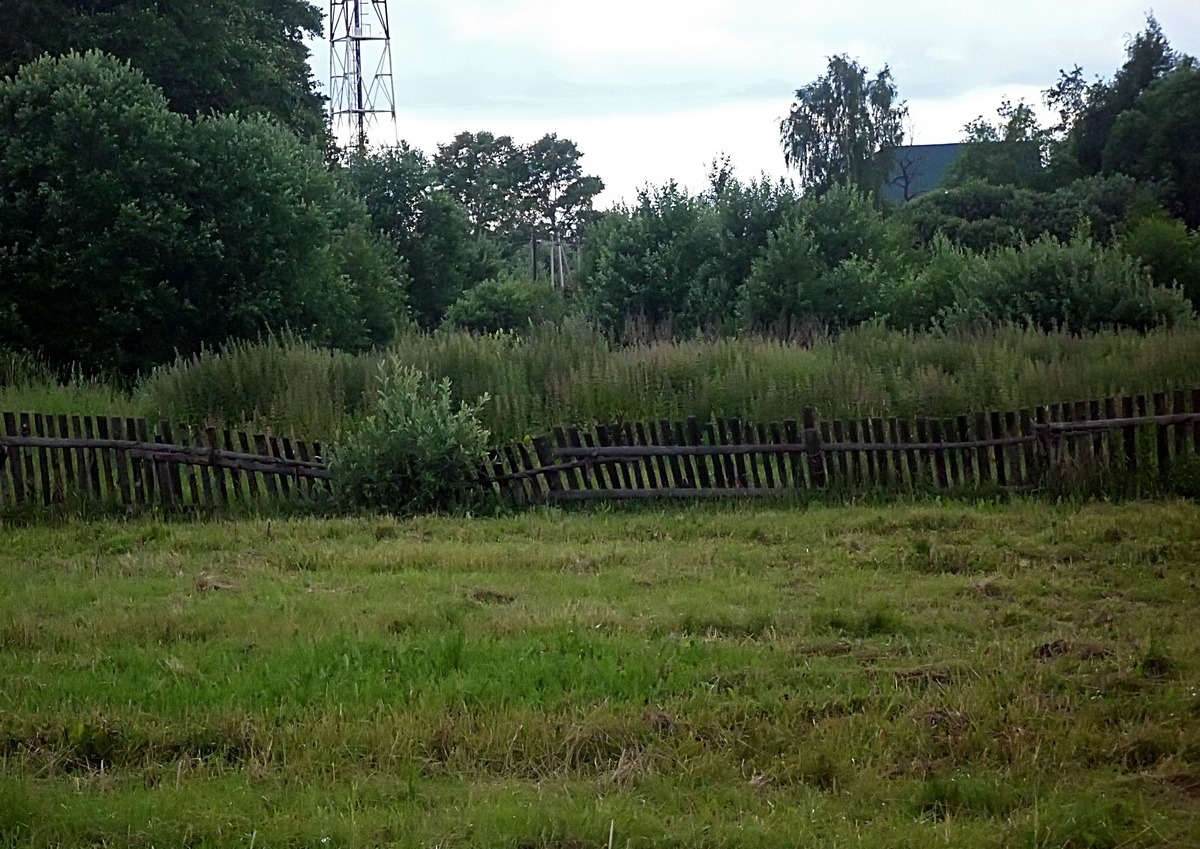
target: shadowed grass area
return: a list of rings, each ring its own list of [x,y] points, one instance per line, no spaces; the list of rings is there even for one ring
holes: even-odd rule
[[[1186,846],[1200,831],[1200,645],[1194,622],[1200,594],[1200,506],[1170,502],[1074,507],[1027,503],[785,509],[708,506],[638,513],[534,513],[482,521],[438,518],[162,523],[149,520],[0,528],[0,846],[336,846],[591,847],[612,846]]]

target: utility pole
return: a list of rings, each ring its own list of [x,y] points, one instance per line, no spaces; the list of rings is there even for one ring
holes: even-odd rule
[[[396,117],[387,0],[330,0],[330,118],[335,141],[343,131],[347,133],[349,143],[362,152],[367,148],[369,126],[380,115],[390,116],[395,136]],[[372,67],[373,73],[364,70]]]

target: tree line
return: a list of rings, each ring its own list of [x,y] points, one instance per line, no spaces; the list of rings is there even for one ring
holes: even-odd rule
[[[577,144],[551,133],[527,143],[489,132],[463,132],[430,155],[407,145],[375,150],[339,150],[332,144],[303,41],[321,30],[319,12],[302,0],[256,0],[248,4],[132,0],[86,3],[19,4],[0,45],[0,347],[38,352],[55,365],[130,374],[222,342],[284,328],[311,340],[351,351],[385,346],[402,327],[512,330],[578,313],[616,335],[646,324],[677,335],[846,328],[870,320],[913,329],[1011,321],[1078,330],[1107,326],[1148,327],[1181,319],[1200,301],[1200,154],[1191,142],[1200,123],[1200,68],[1172,48],[1152,16],[1113,77],[1088,82],[1077,66],[1044,93],[1060,122],[1043,128],[1029,104],[1002,103],[996,117],[967,124],[963,151],[940,190],[895,208],[882,199],[903,150],[905,107],[889,68],[875,75],[847,56],[831,57],[825,75],[800,89],[779,130],[782,153],[796,181],[739,180],[729,160],[714,161],[706,188],[691,192],[672,182],[643,188],[633,202],[600,212],[593,207],[603,182],[585,173]],[[545,242],[574,245],[569,288],[557,290],[545,276]]]

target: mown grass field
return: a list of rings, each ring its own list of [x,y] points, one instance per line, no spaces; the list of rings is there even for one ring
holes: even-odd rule
[[[1020,503],[863,507],[679,507],[656,512],[534,513],[497,519],[373,519],[165,523],[149,520],[0,528],[0,846],[483,847],[1131,847],[1200,846],[1200,504],[1181,502],[1067,506]]]

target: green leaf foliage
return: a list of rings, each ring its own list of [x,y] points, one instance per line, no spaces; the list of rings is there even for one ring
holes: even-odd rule
[[[316,153],[287,130],[264,118],[208,117],[194,120],[170,111],[164,98],[135,68],[97,52],[37,60],[0,85],[0,311],[13,319],[0,328],[0,345],[41,352],[55,365],[132,373],[234,337],[255,337],[268,328],[289,328],[309,338],[353,348],[386,342],[403,301],[402,283],[387,266],[385,249],[369,232],[364,210],[341,190]]]
[[[1191,314],[1191,305],[1179,290],[1159,287],[1140,263],[1117,248],[1101,246],[1082,232],[1065,244],[1046,236],[1030,244],[979,253],[968,252],[942,239],[936,242],[926,265],[912,269],[907,276],[883,290],[881,303],[891,325],[906,328],[924,328],[936,323],[947,327],[1014,322],[1025,323],[1044,330],[1061,329],[1079,333],[1113,326],[1142,330],[1182,320]]]
[[[806,197],[782,226],[771,232],[765,251],[754,261],[752,272],[738,293],[737,312],[744,327],[784,329],[802,324],[844,329],[872,316],[883,276],[882,259],[888,251],[888,229],[885,220],[864,195],[850,188],[838,187],[822,197]]]
[[[769,234],[782,225],[799,201],[791,186],[762,179],[741,183],[734,177],[728,160],[714,162],[708,191],[694,196],[674,183],[642,189],[635,205],[610,211],[587,231],[579,296],[585,313],[610,329],[620,329],[631,316],[656,327],[669,324],[682,335],[711,330],[733,330],[738,291],[750,275],[755,261],[767,245]]]
[[[164,92],[172,111],[194,116],[216,113],[269,116],[308,140],[323,140],[325,133],[324,108],[312,77],[305,39],[322,35],[321,11],[306,0],[93,0],[38,0],[5,4],[0,39],[0,79],[15,74],[19,67],[42,56],[99,50],[128,61]]]
[[[466,292],[446,310],[445,325],[477,333],[516,332],[547,322],[561,321],[566,313],[566,304],[562,294],[548,282],[537,282],[521,278],[506,277],[501,279],[485,281]]]
[[[388,358],[380,364],[378,397],[374,411],[332,448],[330,462],[334,492],[339,502],[350,509],[373,509],[405,515],[462,507],[471,495],[486,454],[489,432],[479,423],[479,414],[489,399],[485,394],[472,404],[453,402],[449,378],[435,383],[419,370],[401,363],[398,358]]]
[[[1121,240],[1120,247],[1129,255],[1135,258],[1147,268],[1156,284],[1166,287],[1178,285],[1194,307],[1200,306],[1200,232],[1188,231],[1184,223],[1161,212],[1140,219],[1132,225]]]
[[[408,303],[412,317],[421,328],[432,329],[440,324],[451,304],[473,286],[498,274],[503,263],[494,243],[473,225],[467,208],[448,190],[438,186],[438,173],[421,151],[402,145],[392,148],[350,154],[341,160],[338,170],[347,188],[364,202],[374,227],[391,247],[407,275]]]
[[[787,165],[798,169],[801,185],[819,194],[837,185],[850,185],[874,198],[878,196],[891,164],[891,157],[882,153],[903,144],[907,107],[899,96],[887,66],[872,79],[867,69],[845,55],[829,57],[827,71],[822,77],[797,90],[788,115],[780,122],[780,139]]]

